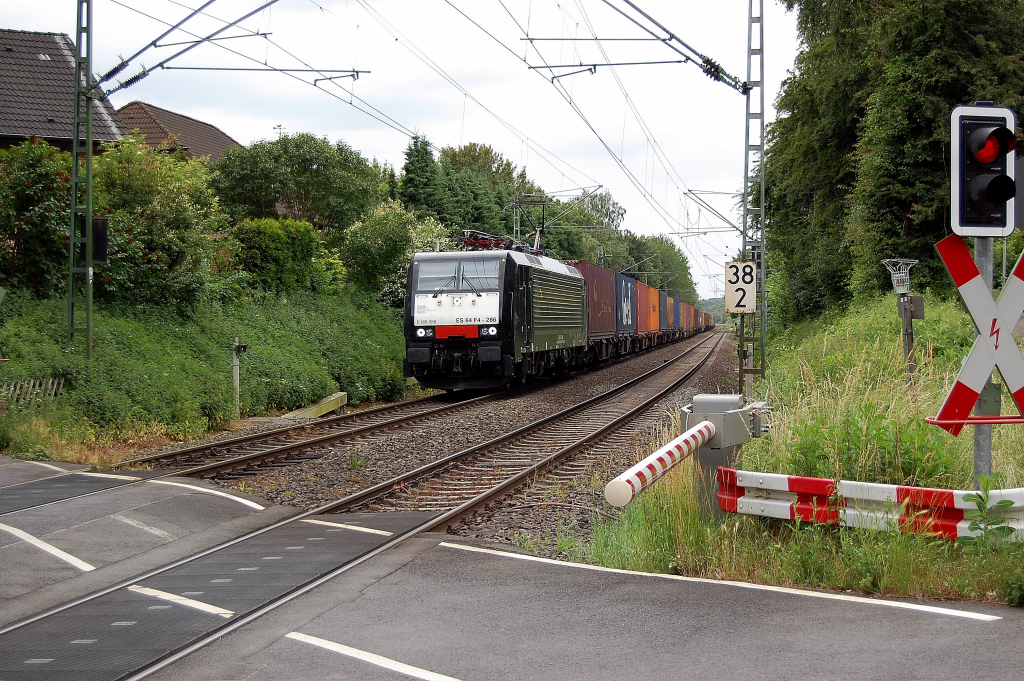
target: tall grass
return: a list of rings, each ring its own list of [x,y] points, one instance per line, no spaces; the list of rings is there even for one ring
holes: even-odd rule
[[[796,326],[769,344],[770,374],[759,386],[759,396],[774,408],[771,433],[742,447],[740,466],[744,469],[838,479],[965,489],[972,484],[973,439],[969,427],[957,439],[922,419],[936,414],[973,340],[973,326],[956,303],[929,300],[926,320],[915,322],[918,369],[909,386],[904,374],[899,322],[892,296],[864,302],[826,324]],[[998,546],[964,545],[926,536],[791,523],[737,515],[717,523],[698,507],[694,488],[692,464],[686,463],[639,496],[615,522],[597,522],[587,554],[591,560],[611,567],[767,583],[853,590],[896,596],[1016,600],[1024,575],[1024,543]],[[1004,487],[1024,484],[1024,427],[1004,426],[993,429],[993,469]],[[1004,389],[1004,413],[1014,409]]]
[[[1005,544],[996,549],[983,546],[965,545],[927,536],[862,530],[820,525],[806,525],[748,516],[733,516],[718,524],[700,509],[695,492],[692,464],[686,461],[633,501],[618,521],[601,523],[596,517],[587,559],[605,566],[633,570],[791,586],[848,590],[888,596],[1009,600],[1024,577],[1024,544]]]

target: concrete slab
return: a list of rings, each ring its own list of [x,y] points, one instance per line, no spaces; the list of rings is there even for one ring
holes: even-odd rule
[[[150,677],[161,681],[249,679],[394,679],[403,677],[379,666],[286,637],[295,631],[458,679],[643,679],[647,680],[783,678],[848,679],[1019,678],[1018,642],[1024,613],[1006,607],[931,603],[946,608],[995,614],[1003,619],[987,622],[869,603],[828,600],[799,594],[757,590],[724,584],[590,570],[467,551],[438,544],[446,538],[421,536],[381,555]]]

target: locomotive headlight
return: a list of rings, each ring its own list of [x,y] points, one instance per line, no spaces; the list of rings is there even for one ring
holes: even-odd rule
[[[427,331],[423,328],[418,328],[416,331],[416,336],[421,338],[425,336]]]
[[[488,332],[488,334],[493,336],[497,334],[497,330],[496,327],[491,326],[493,327],[489,327]]]

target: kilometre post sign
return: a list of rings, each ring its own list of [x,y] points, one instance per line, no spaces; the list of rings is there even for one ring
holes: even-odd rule
[[[748,314],[757,312],[756,307],[756,263],[752,261],[735,261],[726,264],[725,295],[725,312],[733,314]]]

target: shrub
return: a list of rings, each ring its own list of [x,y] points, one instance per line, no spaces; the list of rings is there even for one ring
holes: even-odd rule
[[[286,292],[308,287],[312,270],[313,256],[319,245],[315,231],[309,223],[295,220],[263,218],[243,221],[235,227],[234,235],[241,245],[238,262],[240,268],[250,273],[255,283],[264,290],[276,292]]]
[[[145,145],[142,137],[126,136],[116,143],[104,145],[104,153],[95,160],[95,211],[109,214],[109,264],[98,267],[95,285],[97,299],[134,304],[174,304],[190,308],[198,302],[210,276],[210,236],[226,228],[226,219],[210,186],[210,172],[202,161],[156,151]]]
[[[8,150],[0,150],[0,286],[27,289],[37,296],[45,297],[65,289],[67,277],[70,181],[71,177],[70,155],[34,137]]]
[[[417,225],[415,216],[405,210],[399,201],[389,200],[372,210],[346,232],[342,253],[351,281],[363,290],[378,293],[384,290],[386,283],[407,267],[412,241],[412,231]],[[399,301],[405,292],[397,292],[392,290],[389,303],[394,303],[396,295]]]

